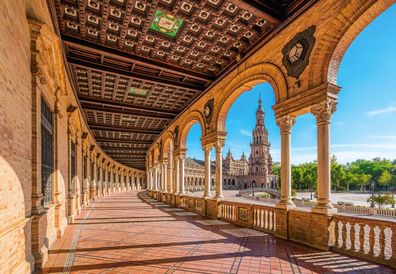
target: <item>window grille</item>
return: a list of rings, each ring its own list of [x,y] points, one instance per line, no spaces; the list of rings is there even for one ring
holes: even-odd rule
[[[85,186],[85,181],[87,178],[87,168],[86,170],[87,164],[87,157],[85,156],[83,156],[83,181],[81,183],[81,187],[80,192],[81,190],[81,195],[82,197],[84,192]],[[83,201],[82,199],[81,201]]]
[[[41,99],[41,184],[43,196],[42,204],[46,205],[52,202],[52,183],[53,161],[53,118],[52,113],[48,105],[42,97]]]
[[[71,142],[70,159],[70,163],[71,167],[70,172],[70,190],[71,195],[74,195],[75,187],[76,168],[76,146],[74,142]]]
[[[101,183],[100,179],[101,171],[100,167],[98,165],[97,169],[97,173],[96,186],[96,190],[98,193],[99,189],[99,182]]]

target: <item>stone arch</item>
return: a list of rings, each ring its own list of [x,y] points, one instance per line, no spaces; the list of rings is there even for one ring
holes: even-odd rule
[[[354,40],[366,26],[367,26],[384,11],[394,3],[394,0],[385,0],[381,1],[345,1],[345,5],[341,7],[336,17],[328,23],[327,31],[324,34],[317,36],[318,41],[311,55],[311,64],[309,68],[309,88],[313,88],[325,83],[337,84],[337,76],[339,66],[346,51]]]
[[[180,132],[179,145],[178,147],[186,149],[186,142],[188,134],[189,131],[193,124],[197,123],[200,125],[203,137],[205,133],[204,120],[204,119],[202,115],[199,111],[191,111],[188,116],[184,119],[184,123],[180,126]]]
[[[168,131],[167,131],[162,139],[163,141],[163,146],[162,157],[165,157],[166,159],[166,155],[171,149],[173,152],[174,147],[173,136],[172,132]]]
[[[225,131],[225,124],[227,115],[230,108],[237,98],[243,93],[253,88],[255,85],[266,82],[270,84],[274,91],[276,103],[283,101],[288,98],[288,87],[286,79],[280,68],[273,64],[269,63],[261,63],[248,68],[239,74],[226,86],[217,104],[217,110],[214,115],[216,126],[215,128],[219,131]]]
[[[153,153],[153,164],[158,164],[160,159],[160,151],[158,146],[156,143]]]

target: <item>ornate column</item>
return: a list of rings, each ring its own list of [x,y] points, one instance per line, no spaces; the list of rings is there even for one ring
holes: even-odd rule
[[[153,169],[153,176],[154,190],[157,191],[158,191],[158,168],[156,163]]]
[[[179,158],[180,164],[180,182],[181,190],[180,194],[184,195],[185,193],[185,154],[180,154],[180,160]]]
[[[207,145],[204,147],[204,151],[205,169],[205,186],[203,198],[210,198],[211,196],[211,161],[210,157],[211,149],[211,145]]]
[[[97,193],[96,192],[98,182],[97,165],[97,159],[94,158],[91,164],[94,166],[93,171],[93,178],[91,186],[91,196],[92,200],[95,200],[96,198]]]
[[[222,191],[223,176],[222,175],[222,150],[224,143],[224,141],[217,141],[215,146],[216,150],[216,193],[215,197],[216,199],[220,199],[224,197]]]
[[[295,118],[289,115],[282,117],[276,122],[280,128],[281,136],[281,199],[276,206],[280,208],[288,209],[290,208],[294,208],[295,206],[292,200],[291,193],[292,186],[291,181],[291,129],[295,122]]]
[[[175,194],[180,194],[180,165],[179,156],[175,156]]]
[[[167,176],[168,178],[167,170],[168,172],[167,167],[167,159],[163,159],[162,168],[162,191],[165,193],[169,192],[167,190]]]
[[[174,193],[174,189],[173,174],[173,157],[172,152],[173,151],[169,150],[169,157],[168,174],[169,192],[172,193]]]
[[[317,205],[311,210],[314,212],[328,214],[332,214],[338,212],[331,203],[331,179],[330,156],[330,121],[332,113],[336,110],[336,106],[337,102],[335,100],[328,99],[312,107],[311,108],[311,113],[315,115],[317,124],[317,166],[318,164],[317,173]]]

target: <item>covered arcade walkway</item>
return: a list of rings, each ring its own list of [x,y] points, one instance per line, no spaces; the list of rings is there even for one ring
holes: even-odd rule
[[[191,212],[186,212],[182,209],[175,208],[150,198],[143,192],[122,192],[97,200],[77,217],[75,224],[69,225],[63,238],[58,240],[49,252],[48,261],[43,269],[44,273],[173,273],[177,272],[190,273],[323,273],[357,271],[368,273],[392,273],[392,270],[373,263],[330,252],[323,252],[308,247],[278,239],[268,234],[236,226],[217,220],[212,220]]]

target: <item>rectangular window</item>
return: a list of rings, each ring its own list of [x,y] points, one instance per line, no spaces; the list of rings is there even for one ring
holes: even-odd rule
[[[41,204],[46,205],[52,202],[52,183],[53,161],[53,116],[51,111],[48,105],[42,97],[41,100],[41,182],[42,192],[44,197]]]
[[[76,168],[77,161],[76,160],[76,146],[74,142],[71,142],[70,159],[70,190],[71,195],[74,195],[75,187]]]

